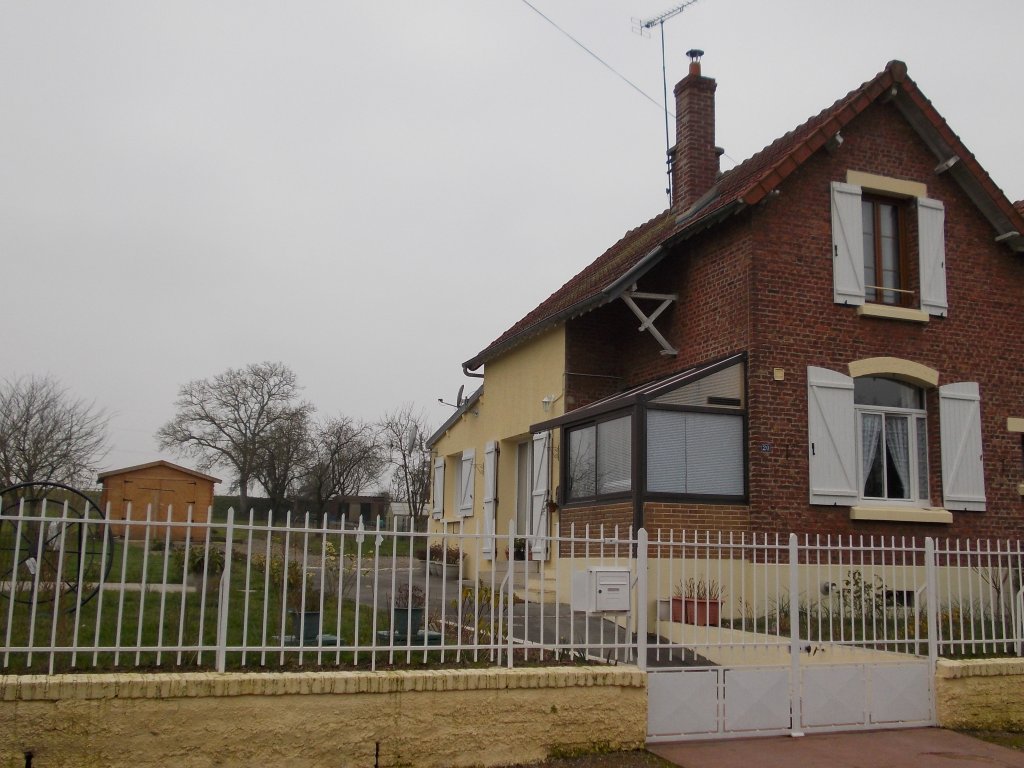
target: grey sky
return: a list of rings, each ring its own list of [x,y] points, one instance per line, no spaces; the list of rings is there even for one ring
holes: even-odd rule
[[[409,400],[423,406],[435,425],[451,414],[436,398],[452,400],[463,379],[459,366],[629,230],[665,208],[663,114],[518,0],[413,2],[0,0],[0,292],[4,304],[0,377],[46,372],[113,413],[110,468],[158,458],[151,435],[168,418],[180,383],[259,360],[282,360],[296,371],[309,399],[326,413],[341,412],[369,420]],[[1024,156],[1017,143],[1024,113],[1016,88],[1024,5],[1017,0],[840,3],[817,0],[701,0],[665,25],[670,86],[685,73],[687,48],[704,48],[703,73],[718,80],[717,137],[731,167],[898,59],[1011,200],[1024,199]],[[659,101],[662,87],[659,42],[632,34],[630,17],[648,18],[679,3],[533,0],[535,5]]]

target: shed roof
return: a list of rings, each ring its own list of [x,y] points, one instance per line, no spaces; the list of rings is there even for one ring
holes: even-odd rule
[[[117,475],[127,474],[157,467],[164,467],[176,470],[189,475],[216,483],[222,482],[221,479],[197,471],[186,467],[174,464],[165,460],[158,460],[152,462],[106,471],[98,474],[97,480],[102,481],[106,478]]]
[[[464,370],[473,370],[524,341],[572,317],[586,313],[619,297],[629,286],[662,260],[671,247],[760,201],[875,101],[891,100],[942,163],[954,157],[958,158],[948,169],[995,228],[997,235],[1016,252],[1024,251],[1024,201],[1012,205],[908,75],[905,63],[893,60],[875,76],[743,162],[718,177],[717,183],[688,210],[678,213],[668,209],[630,232],[474,357],[464,363]]]

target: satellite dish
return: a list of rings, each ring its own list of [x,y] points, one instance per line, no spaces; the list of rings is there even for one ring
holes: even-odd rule
[[[418,433],[418,426],[414,423],[410,428],[408,433],[407,448],[407,452],[411,453],[415,450]]]
[[[459,388],[456,400],[457,406],[461,407],[465,401],[464,400],[464,393],[465,383]]]

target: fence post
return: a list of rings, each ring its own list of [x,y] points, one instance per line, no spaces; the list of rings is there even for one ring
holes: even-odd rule
[[[226,668],[226,647],[229,621],[231,568],[233,541],[234,508],[229,508],[227,516],[227,522],[225,530],[225,546],[224,569],[219,587],[217,625],[216,671],[224,673]],[[208,509],[208,521],[212,520],[213,506]],[[208,535],[212,534],[212,530],[208,530]]]
[[[928,656],[931,673],[934,677],[937,664],[938,652],[938,607],[937,568],[935,546],[935,540],[931,537],[925,537],[925,581],[927,598],[926,605],[927,618]]]
[[[802,710],[800,668],[800,652],[799,589],[799,555],[798,538],[796,533],[790,533],[789,540],[789,576],[791,679],[790,687],[791,695],[791,736],[796,737],[805,735],[801,729],[802,723]]]
[[[646,671],[647,667],[648,587],[648,534],[645,528],[639,528],[637,538],[637,553],[636,557],[637,579],[636,599],[637,603],[636,619],[637,623],[636,662],[641,670]]]
[[[508,533],[508,551],[511,556],[507,558],[506,573],[505,581],[508,587],[507,597],[506,650],[506,664],[509,669],[514,667],[513,653],[514,593],[515,584],[514,557],[514,542],[516,530],[516,522],[514,518],[509,520]],[[524,630],[524,640],[526,635]]]

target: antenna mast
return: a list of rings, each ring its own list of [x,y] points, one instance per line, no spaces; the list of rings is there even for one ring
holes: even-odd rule
[[[671,148],[669,128],[669,112],[667,96],[667,80],[664,29],[664,22],[679,14],[698,0],[687,0],[687,1],[645,21],[634,19],[634,31],[645,36],[649,36],[649,29],[658,24],[660,33],[663,77],[663,95],[665,126],[666,154],[666,161],[668,181],[666,191],[670,207],[672,200],[672,159],[670,155]]]

